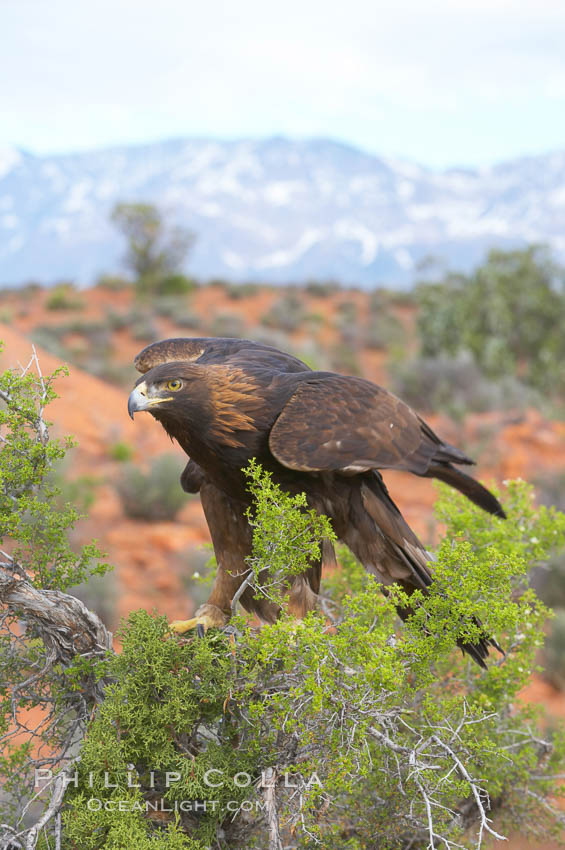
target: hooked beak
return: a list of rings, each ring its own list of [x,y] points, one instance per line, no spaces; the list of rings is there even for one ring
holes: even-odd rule
[[[163,397],[157,396],[152,398],[148,397],[148,390],[145,380],[136,386],[131,393],[128,400],[128,412],[131,419],[134,419],[134,413],[148,410],[155,406],[168,401],[172,401],[172,397]]]
[[[133,389],[128,399],[128,414],[133,421],[134,413],[146,410],[149,408],[149,404],[147,396],[147,388],[145,382],[143,382]]]

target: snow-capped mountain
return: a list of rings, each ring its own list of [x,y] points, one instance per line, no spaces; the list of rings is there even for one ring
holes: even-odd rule
[[[28,280],[51,281],[63,278],[89,284],[101,272],[119,271],[125,243],[108,219],[114,202],[141,200],[158,203],[171,223],[187,225],[198,237],[187,267],[197,277],[286,282],[333,278],[345,283],[402,285],[412,280],[416,264],[430,253],[450,266],[464,271],[482,259],[487,248],[547,241],[560,259],[565,259],[565,152],[520,159],[481,170],[454,169],[438,173],[415,164],[381,158],[330,140],[293,141],[284,138],[222,142],[205,139],[191,139],[65,155],[39,157],[16,149],[0,150],[0,284],[15,284]]]

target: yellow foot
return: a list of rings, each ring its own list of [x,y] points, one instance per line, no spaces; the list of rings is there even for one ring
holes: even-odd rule
[[[221,609],[214,605],[206,603],[199,608],[195,613],[195,617],[188,620],[178,621],[173,621],[169,626],[171,630],[177,634],[183,634],[190,630],[196,628],[199,636],[203,636],[205,632],[208,628],[222,628],[228,623],[228,618]]]

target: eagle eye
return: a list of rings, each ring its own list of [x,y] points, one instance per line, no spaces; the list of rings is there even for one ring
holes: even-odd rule
[[[182,381],[179,379],[175,379],[167,382],[167,389],[174,392],[180,390],[182,386]]]

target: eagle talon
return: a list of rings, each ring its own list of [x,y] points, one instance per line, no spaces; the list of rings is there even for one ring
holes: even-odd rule
[[[199,638],[204,637],[206,631],[210,628],[222,628],[226,626],[228,618],[216,605],[206,603],[199,608],[195,613],[195,617],[188,620],[174,621],[168,627],[175,633],[181,635],[195,628]]]

